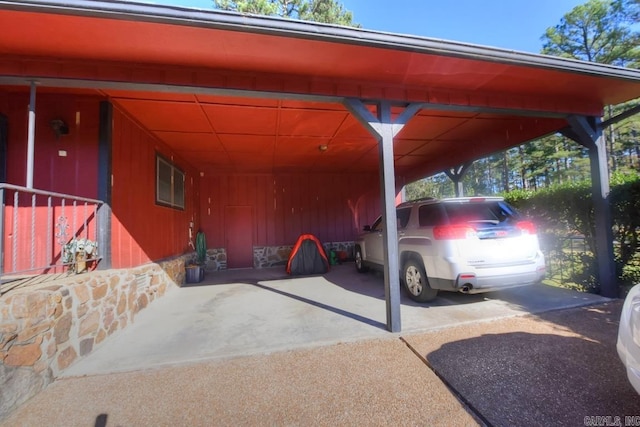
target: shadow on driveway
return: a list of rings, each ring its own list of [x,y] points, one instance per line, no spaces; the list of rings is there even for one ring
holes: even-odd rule
[[[61,376],[76,376],[140,370],[155,367],[321,346],[374,338],[393,339],[399,335],[387,332],[384,286],[381,275],[357,273],[352,265],[342,265],[321,276],[292,277],[285,275],[283,269],[241,270],[209,274],[201,284],[172,291],[136,315],[135,322],[107,339],[91,353],[68,368]],[[403,334],[421,332],[461,325],[472,325],[502,318],[506,318],[604,300],[597,296],[582,296],[575,292],[547,288],[525,287],[502,292],[489,296],[453,294],[445,294],[429,304],[417,304],[403,296],[401,314]]]
[[[617,329],[622,301],[618,300],[604,305],[577,308],[505,320],[463,330],[456,328],[445,332],[405,338],[407,342],[422,356],[438,375],[490,424],[503,426],[518,425],[586,425],[597,417],[611,417],[600,421],[625,425],[625,416],[640,416],[640,399],[628,382],[625,370],[617,355],[616,349]]]

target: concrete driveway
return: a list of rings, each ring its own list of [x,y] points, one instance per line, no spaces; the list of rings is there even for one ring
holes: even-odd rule
[[[151,426],[365,425],[494,426],[534,425],[639,425],[640,399],[626,379],[626,372],[616,355],[615,343],[622,302],[543,286],[521,288],[483,296],[448,295],[421,307],[403,299],[402,314],[404,329],[399,335],[385,332],[382,277],[355,274],[349,266],[339,266],[324,277],[289,279],[276,270],[262,271],[256,281],[254,271],[234,271],[210,276],[206,285],[176,290],[147,308],[127,330],[106,340],[96,352],[67,371],[68,378],[59,379],[0,424],[7,427],[31,425],[107,426],[122,425]]]
[[[280,268],[256,270],[233,270],[208,274],[202,283],[172,291],[140,313],[128,328],[104,341],[95,351],[66,370],[62,376],[69,377],[131,371],[201,361],[271,353],[284,350],[301,349],[374,338],[397,339],[399,335],[386,331],[386,309],[382,274],[358,274],[350,263],[336,266],[324,276],[291,278]],[[401,303],[402,335],[438,330],[456,325],[470,325],[498,319],[606,302],[607,298],[541,285],[535,285],[487,294],[475,295],[443,293],[432,303],[416,304],[403,293]]]

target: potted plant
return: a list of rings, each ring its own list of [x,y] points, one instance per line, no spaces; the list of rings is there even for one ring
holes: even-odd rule
[[[196,242],[195,247],[196,253],[195,260],[190,261],[185,267],[186,273],[186,283],[199,283],[204,279],[204,275],[206,263],[206,240],[203,232],[199,231],[196,236]]]
[[[201,282],[204,278],[204,266],[201,265],[192,261],[185,266],[186,276],[186,283],[197,283]]]
[[[77,273],[87,272],[87,262],[95,260],[97,256],[97,243],[89,239],[83,238],[73,238],[68,243],[63,246],[62,257],[63,263],[69,265],[69,271]]]

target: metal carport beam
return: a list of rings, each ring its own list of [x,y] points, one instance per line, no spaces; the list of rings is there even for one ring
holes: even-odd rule
[[[455,187],[455,191],[456,197],[460,197],[464,195],[462,180],[463,177],[466,172],[473,163],[472,161],[443,171],[454,183]]]
[[[356,99],[345,99],[343,103],[354,116],[378,141],[379,151],[381,196],[383,228],[383,245],[385,262],[384,269],[384,275],[387,323],[387,329],[392,332],[401,332],[399,270],[399,258],[397,224],[395,201],[396,196],[393,139],[403,127],[421,108],[420,104],[409,104],[397,118],[394,123],[391,116],[391,103],[383,100],[376,101],[377,117],[368,110],[363,101]]]
[[[587,148],[589,152],[592,186],[592,195],[594,207],[596,254],[601,296],[614,298],[618,296],[613,249],[613,241],[612,224],[609,200],[610,187],[608,173],[606,146],[599,117],[569,116],[568,120],[570,127],[561,131],[562,134]]]

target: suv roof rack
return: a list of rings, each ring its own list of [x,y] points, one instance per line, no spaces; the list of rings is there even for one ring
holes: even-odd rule
[[[443,202],[467,201],[470,202],[476,201],[491,200],[504,200],[504,198],[500,196],[471,196],[467,197],[460,197],[444,198],[440,200]]]
[[[421,198],[409,201],[404,202],[398,205],[397,207],[402,207],[412,205],[416,203],[433,200],[437,200],[437,198],[433,197],[423,197]]]

